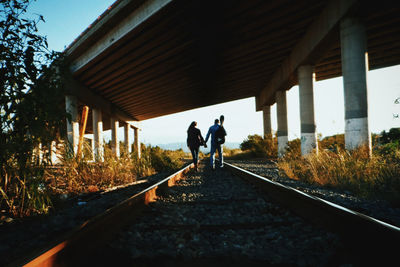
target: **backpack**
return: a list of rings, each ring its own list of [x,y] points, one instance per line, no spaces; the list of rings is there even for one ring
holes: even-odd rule
[[[224,128],[222,127],[224,126],[220,126],[215,133],[216,141],[217,145],[220,145],[225,143],[225,139],[226,133]]]

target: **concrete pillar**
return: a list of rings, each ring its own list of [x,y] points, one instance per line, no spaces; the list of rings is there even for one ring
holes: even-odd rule
[[[137,155],[139,159],[141,156],[140,141],[139,134],[139,130],[138,128],[134,128],[134,146],[135,152]]]
[[[130,124],[126,123],[125,122],[124,129],[124,138],[126,150],[127,153],[130,154],[132,150],[131,149],[130,142],[131,144],[130,139],[130,134],[129,136],[130,128],[131,128]]]
[[[264,137],[273,135],[272,134],[271,119],[271,106],[269,105],[263,107],[263,121]]]
[[[342,19],[340,26],[341,48],[342,71],[344,88],[345,118],[345,148],[351,150],[361,146],[366,146],[371,152],[371,135],[369,130],[368,119],[367,81],[367,71],[368,65],[366,29],[364,25],[359,19],[350,17]]]
[[[95,109],[92,109],[93,130],[94,138],[94,146],[95,144],[94,151],[94,157],[95,161],[104,161],[104,155],[103,134],[103,128],[102,115],[101,110],[97,109],[93,108]]]
[[[95,145],[94,136],[93,134],[91,140],[90,138],[92,153],[92,158],[94,162],[95,159],[95,151],[94,153],[95,149]]]
[[[119,145],[118,134],[117,134],[119,126],[119,122],[117,119],[113,118],[111,118],[111,144],[113,153],[118,159],[120,156],[120,149]]]
[[[56,141],[51,141],[49,148],[50,152],[50,160],[52,165],[55,165],[57,162],[57,145]]]
[[[44,154],[42,149],[42,145],[40,142],[34,149],[33,154],[35,162],[36,163],[40,165],[43,163],[43,154]]]
[[[277,133],[278,145],[278,157],[282,157],[284,154],[287,147],[288,139],[287,115],[286,93],[285,89],[282,91],[278,91],[276,92],[277,114],[277,123],[278,129]]]
[[[73,151],[75,157],[76,155],[78,150],[79,138],[79,127],[78,106],[78,102],[76,96],[67,95],[65,96],[66,112],[71,115],[71,120],[67,119],[67,135],[69,144]]]
[[[314,148],[318,152],[316,129],[314,115],[314,108],[313,85],[314,81],[313,72],[313,66],[307,65],[303,66],[300,66],[298,70],[299,91],[300,105],[300,110],[301,132],[301,151],[302,155],[306,155],[310,153]]]

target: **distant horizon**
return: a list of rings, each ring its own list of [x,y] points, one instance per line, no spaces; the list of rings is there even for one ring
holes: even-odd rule
[[[186,145],[186,141],[180,141],[164,143],[155,143],[143,142],[141,141],[144,145],[153,147],[157,146],[163,149],[170,150],[175,150],[181,148],[185,151],[189,151],[189,150]],[[241,141],[230,141],[225,143],[224,145],[229,148],[231,149],[240,148],[240,144],[247,139],[247,137]],[[104,139],[106,143],[110,141],[111,139],[111,130],[109,130],[105,132],[105,137]],[[384,130],[380,132],[371,132],[371,136],[373,134],[380,135],[383,131],[387,132],[391,129],[393,128],[400,129],[400,125],[399,127],[393,127],[387,130]],[[346,133],[342,132],[344,133],[338,133],[331,135],[326,136],[322,136],[322,138],[317,140],[322,140],[326,138],[338,135],[343,135]],[[205,151],[209,150],[209,147],[205,148],[202,146],[200,148],[202,151],[207,150]],[[290,139],[289,141],[292,141],[301,138]],[[275,135],[277,131],[273,131],[273,135]],[[123,138],[122,138],[118,141],[123,142]],[[108,131],[110,135],[109,137],[108,135]],[[172,148],[176,148],[177,149],[172,149]],[[317,135],[319,135],[318,132]]]

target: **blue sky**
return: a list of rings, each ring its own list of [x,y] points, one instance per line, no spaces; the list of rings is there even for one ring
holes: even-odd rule
[[[141,141],[153,145],[177,142],[184,142],[186,138],[186,130],[192,120],[196,120],[201,131],[205,135],[209,127],[219,115],[224,114],[226,119],[225,124],[228,133],[227,142],[241,142],[250,134],[262,134],[262,112],[255,112],[255,98],[249,98],[161,117],[153,119],[142,121]],[[28,11],[31,14],[42,14],[47,22],[38,25],[40,34],[47,36],[49,48],[53,50],[62,51],[102,13],[112,4],[114,0],[38,0],[32,3]],[[395,99],[400,97],[400,65],[392,67],[368,72],[369,123],[371,131],[375,133],[395,127],[400,127],[400,118],[394,118],[393,114],[400,113],[400,104],[394,104]],[[315,111],[315,116],[317,127],[317,132],[325,136],[344,132],[344,106],[342,77],[315,83],[314,91]],[[296,86],[287,92],[289,139],[299,138],[300,134],[298,87]],[[272,127],[276,131],[276,105],[272,105]],[[106,139],[111,135],[106,134]],[[120,135],[123,136],[121,128]]]

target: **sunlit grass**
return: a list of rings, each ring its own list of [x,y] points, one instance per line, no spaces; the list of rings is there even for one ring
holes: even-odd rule
[[[295,153],[289,153],[284,157],[278,161],[278,168],[290,178],[318,185],[337,188],[350,191],[361,197],[372,198],[384,198],[399,204],[400,192],[400,150],[397,148],[390,154],[385,155],[377,148],[371,156],[366,148],[361,148],[350,152],[340,149],[336,151],[322,150],[317,154],[313,153],[304,157],[302,157]]]
[[[128,154],[122,147],[121,155],[119,158],[115,157],[109,147],[105,146],[104,162],[94,162],[91,158],[91,147],[87,146],[84,147],[84,157],[80,158],[73,157],[68,150],[62,151],[60,159],[61,163],[53,167],[42,163],[38,165],[38,160],[32,160],[32,164],[27,170],[31,174],[24,177],[30,177],[25,180],[20,180],[17,168],[11,168],[5,171],[6,175],[2,176],[0,182],[0,207],[3,214],[14,217],[23,217],[38,214],[46,213],[55,206],[52,204],[56,202],[62,197],[66,197],[105,190],[113,187],[130,184],[142,177],[146,177],[158,173],[164,173],[167,175],[182,167],[190,158],[189,154],[181,150],[175,151],[167,151],[157,147],[146,146],[142,145],[140,160],[135,153]]]
[[[358,196],[369,198],[381,198],[386,199],[400,206],[400,146],[398,141],[392,140],[392,143],[381,144],[375,139],[372,156],[364,147],[350,152],[344,149],[344,134],[334,136],[325,138],[319,142],[319,154],[312,153],[304,157],[301,154],[300,143],[300,139],[296,139],[289,141],[284,157],[277,160],[277,165],[283,175],[291,179],[299,180],[310,184],[314,184],[349,191]],[[225,149],[224,152],[227,158],[237,160],[257,159],[261,158],[268,159],[277,159],[276,143],[276,139],[271,136],[267,138],[263,138],[257,135],[249,136],[241,145],[241,150],[232,149],[234,150]]]

